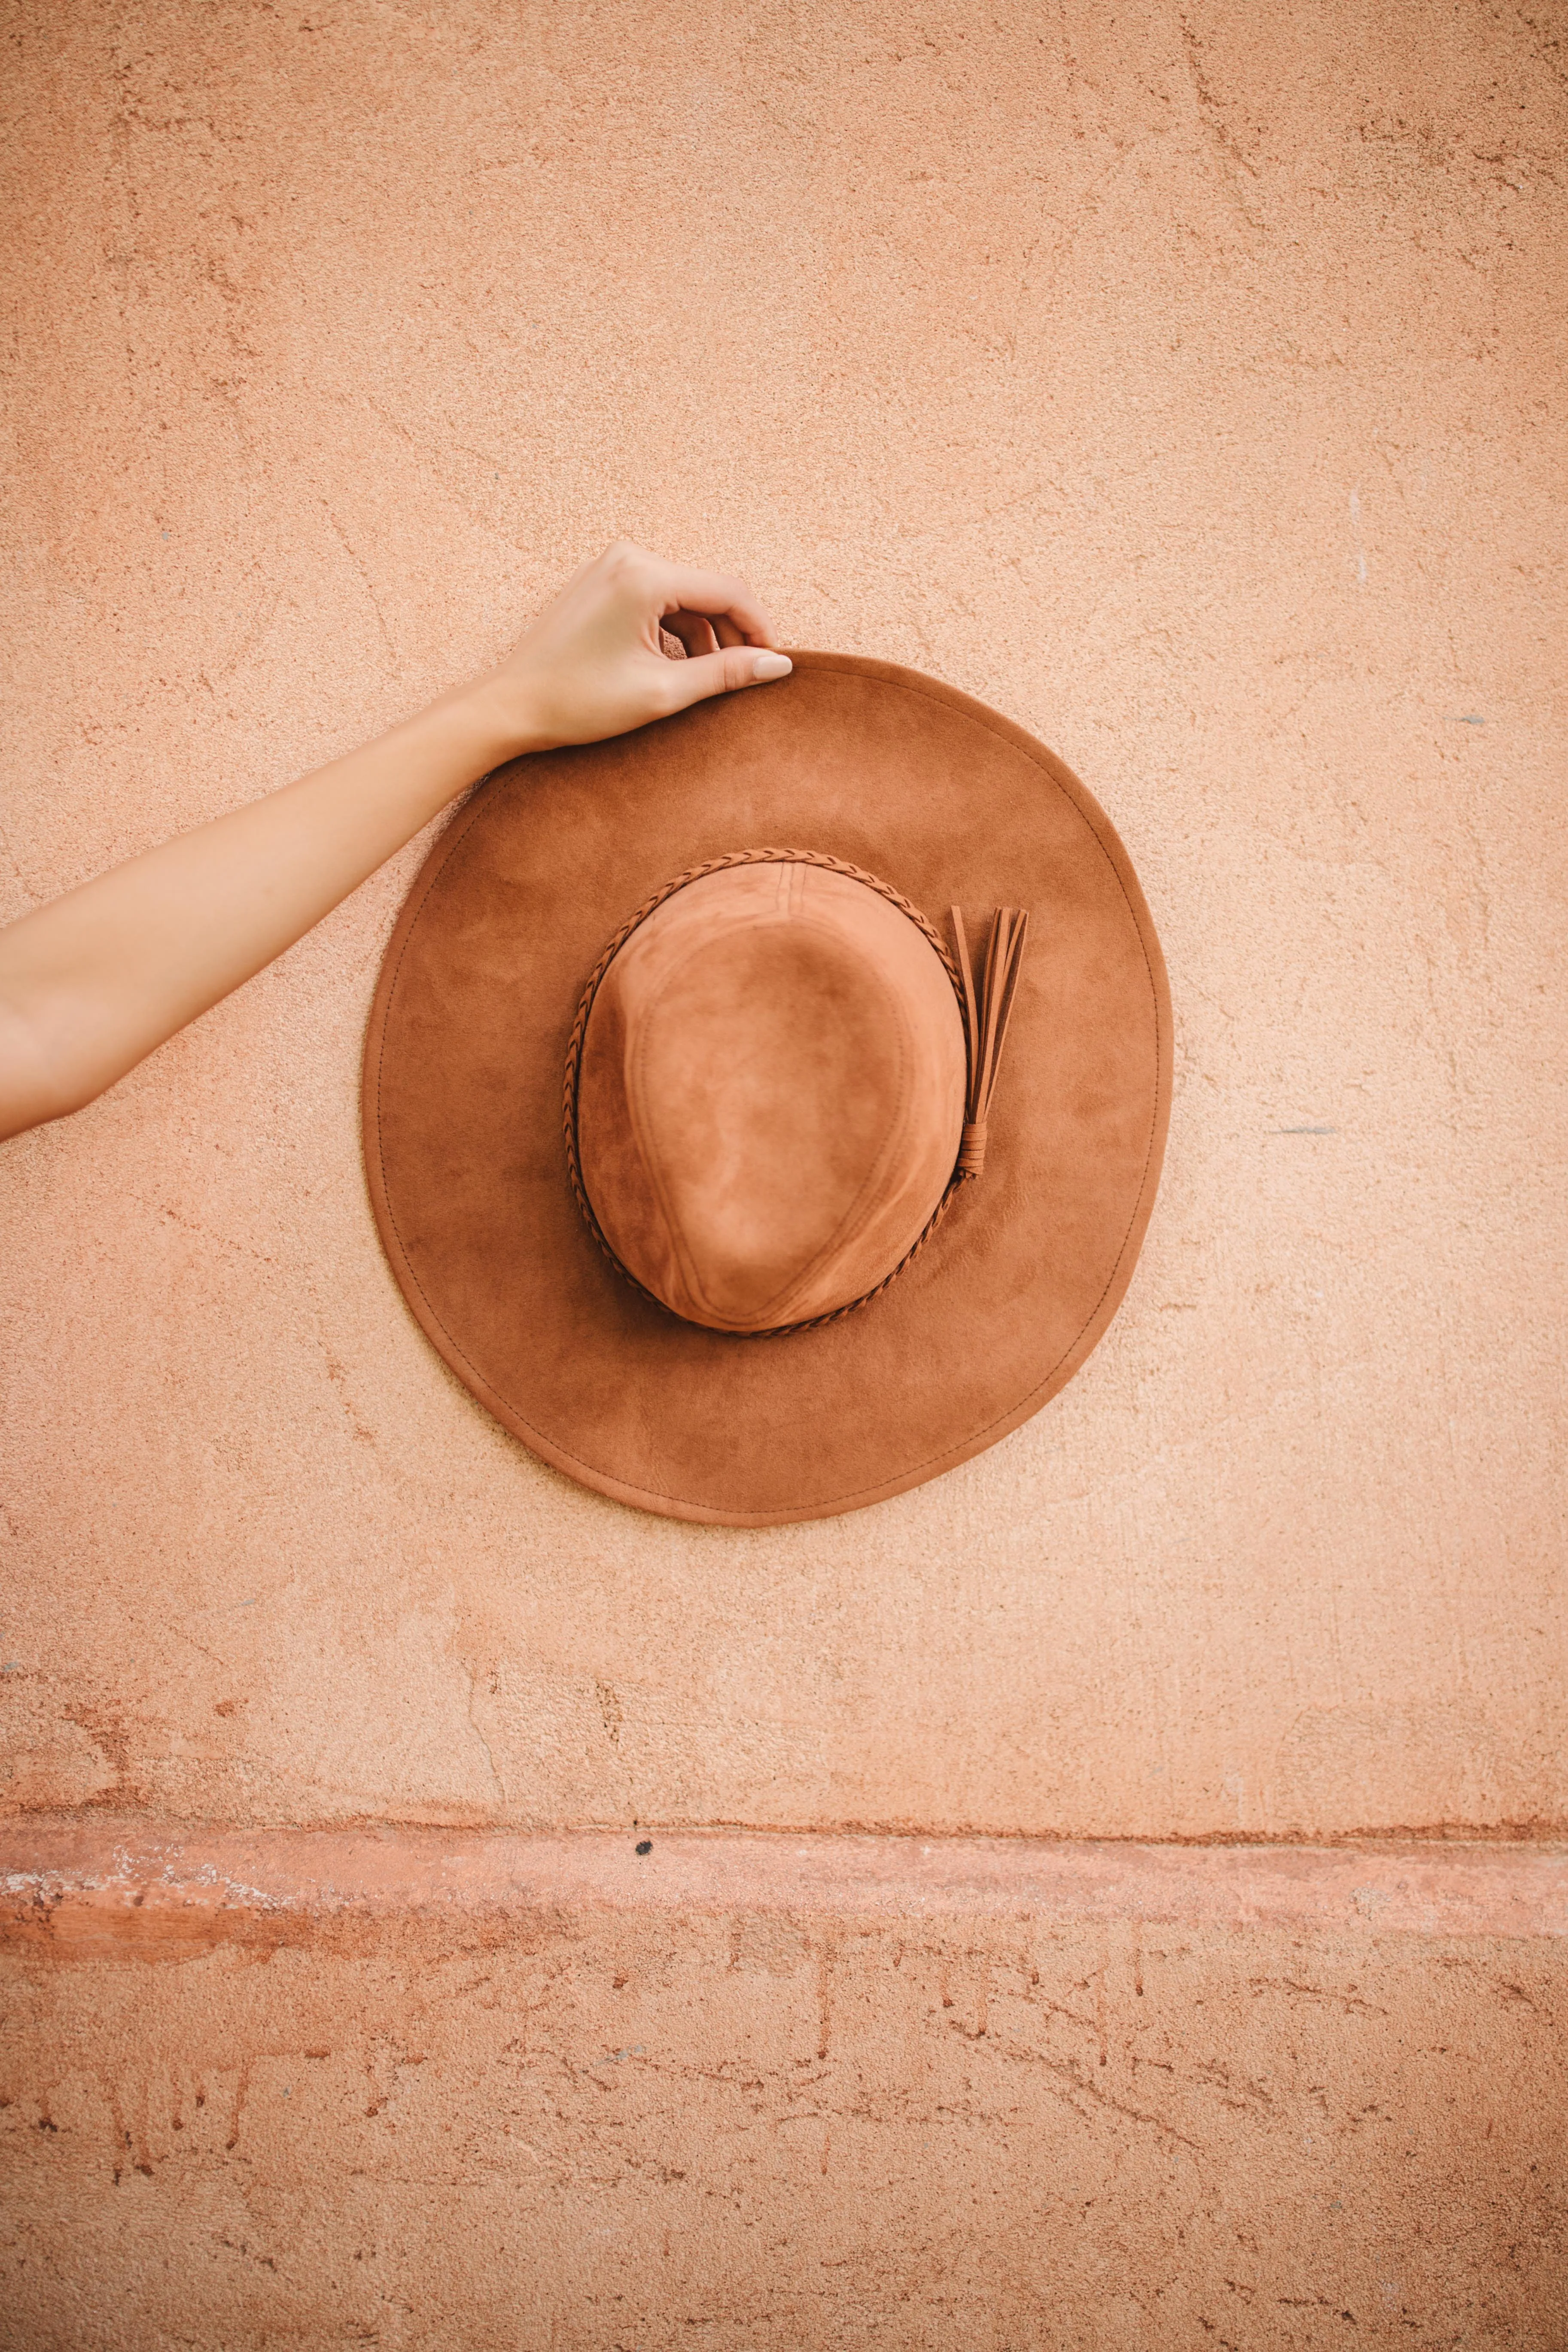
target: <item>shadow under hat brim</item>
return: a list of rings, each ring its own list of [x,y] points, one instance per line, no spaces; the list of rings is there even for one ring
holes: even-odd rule
[[[1071,1378],[1110,1323],[1130,1279],[1157,1187],[1172,1087],[1169,991],[1155,931],[1125,849],[1092,796],[1046,747],[978,702],[916,672],[853,656],[798,652],[788,680],[710,701],[630,736],[519,761],[479,786],[436,843],[404,908],[385,956],[370,1023],[363,1078],[364,1156],[373,1206],[393,1270],[417,1320],[458,1378],[525,1445],[582,1483],[633,1506],[689,1520],[758,1526],[833,1516],[891,1496],[963,1462],[1026,1421]],[[871,871],[944,927],[950,904],[977,916],[1004,902],[1031,910],[1029,941],[993,1112],[985,1174],[964,1188],[928,1247],[879,1298],[835,1325],[779,1339],[736,1339],[682,1322],[623,1282],[584,1223],[567,1177],[561,1118],[567,1042],[586,977],[625,918],[670,877],[735,851],[769,845],[824,852]]]

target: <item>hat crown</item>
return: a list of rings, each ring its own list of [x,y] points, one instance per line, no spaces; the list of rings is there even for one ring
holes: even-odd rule
[[[577,1122],[583,1181],[609,1247],[636,1279],[680,1317],[721,1330],[756,1332],[831,1313],[873,1289],[903,1259],[944,1196],[963,1130],[966,1053],[963,1021],[950,975],[922,929],[879,890],[827,867],[783,859],[711,873],[678,890],[633,930],[599,982],[584,1038]]]

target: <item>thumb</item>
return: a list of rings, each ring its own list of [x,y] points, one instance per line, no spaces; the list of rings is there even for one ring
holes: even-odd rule
[[[715,653],[670,663],[673,709],[681,709],[703,698],[787,677],[794,666],[787,656],[772,650],[751,647],[731,647]]]

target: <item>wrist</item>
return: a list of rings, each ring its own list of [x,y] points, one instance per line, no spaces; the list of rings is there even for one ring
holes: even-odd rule
[[[547,747],[551,740],[529,697],[515,680],[489,671],[451,690],[432,706],[473,748],[482,773],[524,754]]]

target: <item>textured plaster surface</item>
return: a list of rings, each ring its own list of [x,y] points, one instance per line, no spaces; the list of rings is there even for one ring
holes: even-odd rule
[[[1207,1845],[703,1832],[637,1838],[624,1832],[509,1832],[418,1829],[189,1831],[99,1814],[13,1822],[0,1838],[0,1941],[74,1959],[103,1957],[179,1958],[233,1940],[266,1949],[325,1933],[334,1942],[375,1932],[387,1917],[420,1912],[440,1929],[488,1916],[523,1918],[571,1909],[682,1916],[689,1911],[902,1919],[995,1916],[1047,1921],[1277,1928],[1343,1937],[1371,1925],[1384,1935],[1568,1940],[1568,1845],[1542,1843],[1375,1841],[1347,1847]]]
[[[0,917],[331,756],[491,656],[580,557],[617,533],[749,573],[789,638],[933,669],[1044,735],[1108,806],[1138,865],[1172,967],[1177,1087],[1163,1192],[1127,1304],[1087,1370],[1038,1420],[958,1474],[857,1517],[754,1535],[649,1520],[576,1489],[504,1437],[425,1347],[379,1257],[358,1165],[358,1056],[377,964],[418,845],[291,954],[78,1119],[0,1150],[0,2344],[41,2347],[1563,2347],[1564,1849],[1542,1842],[1568,1814],[1563,1627],[1562,277],[1568,55],[1545,5],[759,5],[716,18],[619,5],[16,5],[3,6],[5,639]]]
[[[83,1872],[80,1832],[26,1840],[46,1879],[9,1882],[0,1928],[0,2158],[6,2171],[4,2340],[34,2352],[375,2344],[455,2352],[892,2346],[931,2352],[1132,2352],[1213,2344],[1243,2352],[1467,2345],[1559,2352],[1565,2244],[1563,1855],[1519,1847],[1293,1858],[1280,1852],[1013,1849],[1025,1901],[996,1901],[984,1848],[924,1858],[898,1840],[676,1840],[479,1841],[434,1832],[308,1840],[289,1832],[157,1849],[128,1827],[119,1874]],[[174,1923],[195,1911],[206,1926],[180,1947]]]
[[[3,1150],[5,1801],[267,1822],[810,1824],[1167,1837],[1550,1824],[1566,1809],[1561,1593],[1563,696],[1554,582],[1565,520],[1551,394],[1561,380],[1565,66],[1552,9],[1531,5],[754,5],[716,26],[645,5],[154,5],[11,6],[5,41],[8,692],[0,900],[11,913],[363,738],[495,651],[578,559],[616,533],[745,570],[794,639],[928,667],[1042,733],[1101,797],[1130,845],[1164,940],[1180,1034],[1165,1189],[1127,1306],[1086,1372],[1032,1424],[954,1475],[855,1518],[755,1535],[655,1522],[576,1489],[502,1436],[425,1346],[379,1257],[358,1165],[358,1054],[378,957],[417,852],[86,1115]]]

